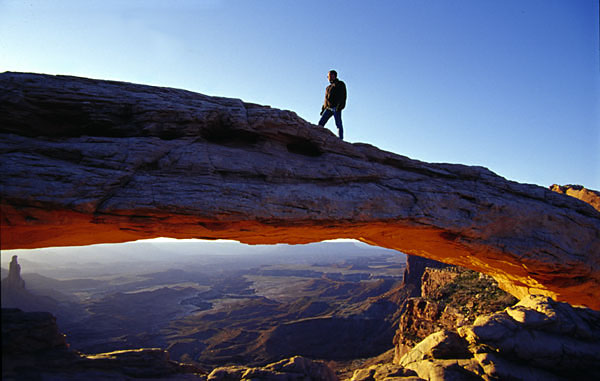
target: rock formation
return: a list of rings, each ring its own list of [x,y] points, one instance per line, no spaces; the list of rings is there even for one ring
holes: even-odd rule
[[[54,316],[46,312],[24,312],[20,310],[2,308],[2,379],[50,379],[55,380],[74,379],[99,380],[107,379],[116,380],[128,380],[134,378],[187,379],[197,379],[202,370],[192,366],[171,361],[166,351],[154,348],[148,348],[90,355],[86,355],[69,349],[63,334],[59,332]]]
[[[583,201],[593,206],[596,210],[600,211],[600,192],[588,189],[580,185],[566,185],[562,186],[554,184],[555,185],[550,186],[550,190],[558,193],[565,194]]]
[[[404,272],[403,283],[406,288],[410,290],[410,296],[416,297],[421,296],[421,283],[423,274],[427,268],[444,268],[450,265],[429,259],[414,255],[408,255],[407,257],[406,268]]]
[[[292,113],[232,99],[212,97],[181,90],[71,77],[3,72],[0,76],[0,97],[1,243],[3,249],[118,242],[154,237],[232,239],[247,243],[305,243],[334,238],[351,238],[491,274],[504,289],[519,297],[537,293],[600,310],[600,213],[585,203],[538,186],[511,182],[482,167],[424,163],[359,143],[351,144],[340,140],[328,130],[312,125]]]
[[[479,317],[473,325],[459,328],[457,333],[450,331],[440,331],[427,337],[399,360],[399,364],[416,372],[422,378],[433,379],[436,374],[454,373],[496,379],[556,380],[565,379],[598,379],[600,375],[600,313],[587,309],[577,309],[565,303],[559,303],[542,296],[531,296],[525,298],[516,305],[498,313]]]
[[[311,380],[328,381],[335,381],[338,379],[334,372],[325,364],[321,362],[312,360],[299,356],[294,357],[261,367],[230,366],[215,368],[208,376],[207,381],[251,380],[282,381]]]
[[[481,316],[471,325],[466,325],[455,330],[442,330],[430,335],[395,362],[395,367],[388,363],[375,365],[355,371],[353,380],[382,380],[390,369],[409,377],[413,371],[420,379],[434,380],[595,380],[600,378],[600,313],[586,308],[575,308],[566,303],[555,302],[544,296],[528,296],[515,305],[500,312]]]
[[[419,342],[428,336],[440,330],[453,330],[464,325],[472,324],[477,316],[494,312],[501,310],[516,303],[516,299],[499,289],[493,278],[488,276],[458,267],[452,266],[441,269],[437,268],[425,268],[422,276],[420,297],[414,297],[409,299],[403,304],[400,315],[399,324],[394,339],[394,358],[398,360]]]
[[[17,260],[17,255],[13,255],[9,267],[9,272],[5,282],[4,281],[3,287],[7,287],[13,289],[25,289],[25,283],[21,276],[21,268]]]

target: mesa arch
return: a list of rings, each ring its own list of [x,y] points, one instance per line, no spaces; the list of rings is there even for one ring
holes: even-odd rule
[[[245,243],[305,243],[335,238],[354,238],[368,243],[466,267],[492,275],[504,289],[519,297],[530,293],[543,294],[569,303],[600,309],[600,213],[581,201],[538,186],[511,182],[482,167],[420,162],[364,144],[343,142],[327,130],[304,121],[293,113],[232,99],[206,96],[188,91],[74,77],[4,72],[0,77],[1,249],[30,248],[128,241],[151,237],[235,239]]]

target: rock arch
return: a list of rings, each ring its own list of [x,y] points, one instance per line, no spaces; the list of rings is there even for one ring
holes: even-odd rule
[[[343,142],[327,130],[304,121],[294,113],[226,98],[211,97],[182,90],[72,77],[3,72],[0,76],[0,96],[2,249],[26,248],[128,241],[154,237],[235,239],[245,243],[305,243],[335,238],[354,238],[368,243],[474,269],[494,276],[503,288],[517,296],[544,294],[563,301],[600,309],[600,213],[582,202],[538,186],[511,182],[482,167],[424,163],[364,144]]]

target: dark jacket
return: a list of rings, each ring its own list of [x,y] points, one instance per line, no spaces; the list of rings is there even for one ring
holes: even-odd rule
[[[336,108],[336,110],[340,111],[345,108],[346,100],[347,96],[346,87],[343,82],[336,78],[326,89],[325,100],[324,104],[322,109],[331,108]]]

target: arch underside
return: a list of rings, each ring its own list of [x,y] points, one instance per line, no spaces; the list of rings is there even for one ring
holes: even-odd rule
[[[426,163],[377,149],[369,145],[344,143],[329,131],[306,122],[293,113],[225,98],[210,97],[181,90],[78,78],[14,73],[0,74],[0,91],[1,248],[9,249],[119,242],[158,237],[216,239],[233,239],[248,244],[305,243],[337,238],[354,238],[364,242],[482,271],[497,279],[501,287],[518,297],[530,294],[539,294],[600,310],[600,213],[583,202],[541,187],[509,181],[482,167]]]

